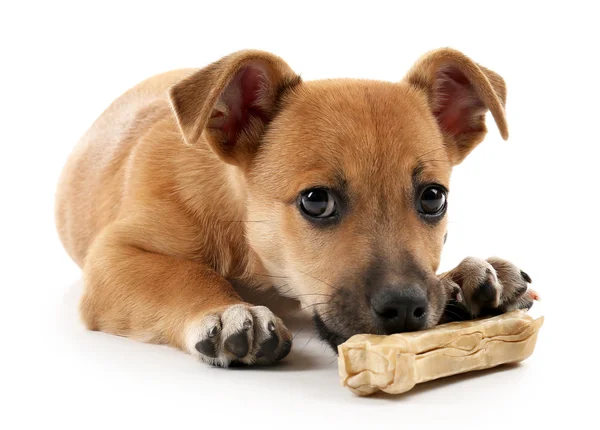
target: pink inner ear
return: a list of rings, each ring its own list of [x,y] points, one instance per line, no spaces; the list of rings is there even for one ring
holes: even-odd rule
[[[455,68],[445,68],[438,73],[435,92],[438,106],[434,113],[442,130],[452,135],[457,136],[473,131],[479,130],[481,126],[476,119],[485,112],[485,106],[477,95],[474,88],[462,72]]]
[[[258,102],[262,95],[267,81],[266,71],[258,65],[249,65],[240,70],[232,79],[221,96],[221,102],[225,103],[227,107],[227,115],[215,110],[210,120],[215,120],[213,128],[219,129],[223,134],[227,145],[234,145],[240,133],[248,124],[251,118],[255,117],[266,123],[268,119],[268,114],[260,107]]]

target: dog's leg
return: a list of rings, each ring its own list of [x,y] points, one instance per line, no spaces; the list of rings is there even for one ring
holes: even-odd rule
[[[528,288],[531,278],[523,271],[513,264],[505,260],[495,257],[484,260],[472,257],[467,257],[457,267],[439,276],[451,299],[447,308],[444,321],[471,318],[491,314],[497,314],[519,309],[529,309],[538,297],[534,291]]]
[[[142,248],[122,229],[108,227],[94,242],[85,260],[84,271],[85,292],[80,307],[83,320],[89,328],[153,343],[169,344],[191,354],[212,365],[225,366],[236,363],[253,364],[266,364],[280,360],[289,353],[291,346],[291,336],[283,322],[264,306],[253,306],[243,302],[231,285],[215,271],[200,263],[149,251]]]

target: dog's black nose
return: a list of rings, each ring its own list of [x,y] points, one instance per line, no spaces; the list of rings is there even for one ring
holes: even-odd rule
[[[428,302],[425,292],[421,289],[415,286],[408,287],[389,287],[383,288],[374,295],[371,299],[371,304],[376,321],[383,327],[385,333],[388,334],[411,331],[416,331],[424,328],[426,324]]]

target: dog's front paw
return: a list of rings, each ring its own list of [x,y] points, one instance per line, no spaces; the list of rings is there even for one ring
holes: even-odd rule
[[[498,314],[520,309],[530,309],[534,301],[539,298],[536,292],[527,287],[531,280],[530,276],[508,261],[495,257],[484,260],[472,257],[467,257],[455,269],[448,273],[448,278],[460,288],[454,292],[453,303],[465,309],[471,318],[480,316]],[[448,310],[456,312],[456,306]]]
[[[238,364],[268,364],[276,362],[287,356],[291,349],[291,334],[280,318],[276,317],[267,307],[242,304],[236,304],[215,312],[207,314],[189,326],[187,331],[186,340],[188,351],[205,362],[214,366],[225,367]]]

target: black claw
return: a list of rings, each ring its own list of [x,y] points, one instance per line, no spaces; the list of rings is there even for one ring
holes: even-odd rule
[[[211,338],[215,337],[218,331],[218,327],[216,326],[214,326],[209,332],[208,336]]]
[[[245,357],[248,353],[249,349],[249,345],[247,333],[245,330],[239,332],[228,337],[225,341],[224,345],[226,350],[234,355],[239,358]]]
[[[486,282],[479,286],[479,287],[473,296],[473,299],[482,304],[486,304],[490,303],[494,301],[496,297],[496,289],[490,282]]]
[[[205,339],[196,343],[195,347],[197,351],[205,356],[212,358],[214,358],[217,356],[215,346],[211,339]]]
[[[266,357],[269,360],[275,360],[275,353],[274,355],[276,349],[279,344],[279,336],[273,332],[269,338],[261,344],[260,348],[256,356],[258,358]]]
[[[292,346],[292,342],[291,340],[287,340],[283,342],[281,350],[279,355],[276,360],[280,360],[284,358],[290,353]]]
[[[270,332],[275,332],[275,326],[273,322],[271,322],[273,321],[269,322],[267,327]]]
[[[243,328],[247,330],[247,329],[251,328],[252,324],[252,321],[249,319],[247,319],[244,321]]]
[[[520,272],[523,279],[528,283],[532,283],[532,281],[529,275],[525,272],[521,270]]]

